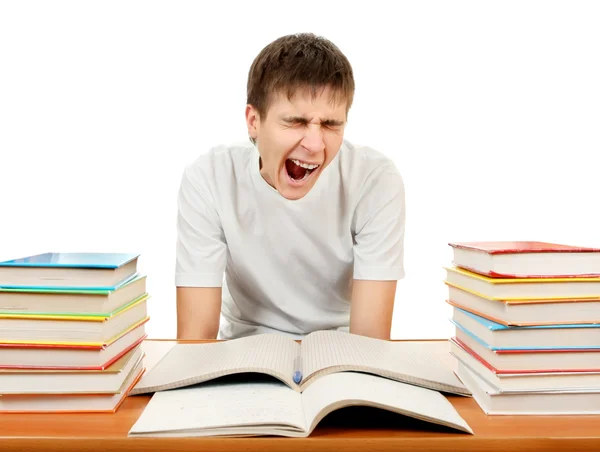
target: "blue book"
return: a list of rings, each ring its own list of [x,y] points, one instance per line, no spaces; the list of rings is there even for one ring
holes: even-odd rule
[[[25,289],[45,289],[68,290],[74,289],[101,290],[114,290],[123,283],[137,274],[137,269],[139,254],[125,253],[113,253],[73,252],[65,253],[55,252],[33,255],[0,262],[0,288]]]
[[[495,351],[538,350],[565,350],[600,349],[600,324],[559,324],[547,325],[513,326],[503,325],[465,310],[455,307],[453,317],[451,321],[457,328],[473,340],[485,347]]]

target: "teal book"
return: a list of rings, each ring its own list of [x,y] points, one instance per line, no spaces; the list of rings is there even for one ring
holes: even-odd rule
[[[139,254],[128,253],[76,252],[63,253],[59,252],[49,252],[0,262],[0,288],[43,289],[68,290],[76,289],[99,290],[114,290],[137,274]]]
[[[135,276],[127,280],[114,290],[65,289],[7,288],[0,288],[0,318],[7,317],[15,317],[37,315],[50,316],[61,316],[78,315],[104,317],[130,302],[146,294],[146,275],[136,274]]]
[[[462,309],[455,307],[451,321],[456,327],[460,331],[482,346],[496,352],[522,351],[595,350],[600,350],[600,324],[567,324],[520,326],[506,326]]]

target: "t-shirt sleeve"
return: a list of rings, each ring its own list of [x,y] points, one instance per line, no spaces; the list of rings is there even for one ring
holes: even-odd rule
[[[405,276],[404,265],[405,205],[405,191],[403,181],[395,165],[389,162],[376,169],[365,182],[362,188],[362,193],[355,211],[354,227],[355,231],[354,242],[354,279],[367,280],[399,280]]]
[[[221,287],[226,264],[227,247],[218,214],[206,189],[202,190],[203,184],[199,173],[191,167],[187,167],[182,176],[177,201],[178,208],[177,221],[176,262],[175,283],[176,287]]]

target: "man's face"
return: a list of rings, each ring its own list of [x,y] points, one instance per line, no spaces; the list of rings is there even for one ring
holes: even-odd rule
[[[313,99],[309,91],[300,91],[289,101],[285,95],[275,96],[269,107],[266,118],[260,118],[254,108],[250,105],[245,109],[249,135],[256,140],[261,159],[260,173],[267,183],[273,187],[284,197],[291,200],[299,199],[306,195],[314,185],[322,172],[336,156],[342,143],[346,120],[346,102],[335,103],[331,102],[331,88],[325,88]]]

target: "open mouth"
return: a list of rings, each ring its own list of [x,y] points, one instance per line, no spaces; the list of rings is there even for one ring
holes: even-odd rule
[[[309,178],[311,174],[317,170],[321,166],[318,164],[313,164],[305,162],[295,159],[287,159],[285,163],[285,167],[288,175],[291,180],[296,183],[300,183],[305,181]]]

